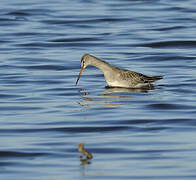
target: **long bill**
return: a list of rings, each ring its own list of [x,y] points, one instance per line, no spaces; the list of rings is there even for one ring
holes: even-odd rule
[[[84,70],[85,69],[84,66],[82,67],[77,79],[76,84],[76,86],[78,82],[82,73]]]

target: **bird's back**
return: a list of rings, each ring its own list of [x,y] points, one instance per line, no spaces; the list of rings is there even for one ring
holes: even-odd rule
[[[162,79],[162,76],[149,76],[143,75],[143,74],[128,70],[124,69],[120,69],[120,68],[113,67],[116,73],[116,75],[113,82],[116,82],[114,83],[109,82],[112,87],[113,85],[117,86],[121,87],[119,86],[130,88],[135,88],[152,87],[151,82]]]

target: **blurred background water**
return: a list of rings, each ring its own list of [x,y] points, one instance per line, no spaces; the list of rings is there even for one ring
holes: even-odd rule
[[[0,0],[0,130],[0,178],[4,180],[41,179],[53,180],[70,179],[161,179],[196,179],[196,100],[195,96],[196,92],[196,1],[192,0],[183,1],[179,0],[117,0],[113,1],[93,0],[30,0],[10,1]],[[105,60],[114,65],[149,75],[163,75],[164,79],[156,82],[156,89],[148,91],[121,89],[111,89],[105,88],[106,84],[102,72],[95,68],[88,67],[79,81],[79,85],[75,87],[75,82],[80,69],[80,59],[85,52]],[[86,164],[80,162],[80,155],[76,148],[81,141],[95,157]]]

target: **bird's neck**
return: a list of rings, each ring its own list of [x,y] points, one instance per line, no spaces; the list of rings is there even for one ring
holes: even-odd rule
[[[112,66],[108,63],[102,60],[95,58],[94,58],[91,65],[96,67],[100,69],[100,70],[104,72],[105,75],[105,72],[111,70],[112,68]]]

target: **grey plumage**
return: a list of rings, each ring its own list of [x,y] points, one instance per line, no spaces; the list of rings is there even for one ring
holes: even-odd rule
[[[86,54],[82,57],[81,62],[81,70],[77,80],[76,83],[77,84],[80,77],[85,68],[90,65],[98,68],[103,71],[105,79],[109,87],[116,87],[135,88],[149,88],[153,86],[151,83],[157,80],[163,79],[162,78],[162,76],[147,76],[137,72],[131,71],[125,69],[121,69],[111,65],[108,63],[89,54]]]

